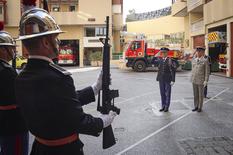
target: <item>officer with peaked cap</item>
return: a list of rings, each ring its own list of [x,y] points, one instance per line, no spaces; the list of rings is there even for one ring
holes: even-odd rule
[[[99,76],[96,83],[91,86],[76,92],[73,80],[69,72],[53,63],[52,59],[57,57],[58,46],[57,39],[58,34],[63,32],[61,30],[54,20],[45,10],[37,8],[33,9],[29,10],[22,15],[20,22],[20,34],[19,39],[26,48],[29,54],[28,64],[27,65],[23,72],[21,72],[16,81],[16,92],[17,100],[21,106],[24,115],[30,131],[35,136],[35,140],[33,144],[31,155],[76,155],[83,154],[83,144],[80,139],[79,134],[85,134],[95,136],[99,136],[103,129],[111,124],[116,114],[114,111],[106,115],[100,115],[100,117],[94,117],[84,112],[82,106],[95,101],[95,96],[102,87],[101,73]]]
[[[195,53],[197,54],[193,57],[192,64],[192,70],[191,81],[193,86],[194,100],[194,108],[192,111],[202,112],[204,93],[204,87],[207,86],[207,85],[209,78],[210,71],[209,62],[204,56],[205,48],[203,47],[197,47]]]
[[[8,62],[12,60],[15,54],[15,42],[8,32],[4,31],[0,31],[0,155],[14,155],[18,154],[23,155],[28,155],[28,134],[26,126],[23,118],[21,114],[20,109],[16,101],[15,94],[15,79],[17,75],[15,70]]]
[[[169,49],[165,47],[164,47],[160,49],[161,54],[162,52],[162,57],[159,61],[157,79],[158,82],[159,80],[159,85],[160,89],[161,99],[162,105],[160,110],[159,110],[160,112],[165,111],[163,112],[168,112],[169,110],[171,95],[171,86],[173,86],[175,82],[175,76],[177,65],[175,62],[175,61],[168,57],[168,53]]]

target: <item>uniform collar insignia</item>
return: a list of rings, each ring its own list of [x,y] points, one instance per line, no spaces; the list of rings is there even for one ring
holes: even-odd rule
[[[53,63],[50,63],[49,66],[53,68],[55,70],[65,75],[72,75],[70,72],[59,66]]]

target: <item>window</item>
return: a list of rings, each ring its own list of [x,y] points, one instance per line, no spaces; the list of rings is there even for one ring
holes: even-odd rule
[[[104,27],[97,27],[96,30],[96,36],[105,36],[106,34],[106,28]]]
[[[3,6],[0,6],[0,15],[4,14],[3,13]]]
[[[52,11],[55,12],[59,12],[60,10],[60,6],[58,5],[52,5]]]
[[[94,37],[95,35],[95,28],[93,27],[91,28],[86,28],[86,36],[89,37]]]
[[[88,27],[90,28],[86,28],[86,36],[89,37],[104,36],[106,35],[106,28],[104,27]]]
[[[134,50],[137,49],[141,48],[141,43],[139,42],[134,42],[132,47]]]
[[[76,6],[74,5],[70,5],[69,7],[69,11],[72,12],[76,11]]]

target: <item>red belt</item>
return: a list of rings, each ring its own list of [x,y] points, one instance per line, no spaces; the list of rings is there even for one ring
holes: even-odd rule
[[[75,141],[79,138],[78,134],[74,134],[72,135],[64,138],[53,140],[49,140],[37,137],[34,138],[40,143],[48,146],[58,146],[67,144],[71,143]]]
[[[17,108],[17,105],[8,105],[4,106],[0,106],[0,110],[12,110]]]

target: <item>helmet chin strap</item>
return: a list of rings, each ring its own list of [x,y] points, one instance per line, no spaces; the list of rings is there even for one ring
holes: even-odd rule
[[[11,56],[10,60],[8,60],[6,61],[8,61],[12,60],[12,66],[15,70],[16,66],[16,53],[13,48],[12,50],[10,47],[10,49],[6,47],[4,47],[7,52],[8,56],[7,57],[7,59],[9,58],[10,55]]]
[[[49,43],[50,42],[50,43],[53,49],[53,54],[51,54],[49,56],[51,59],[57,58],[58,54],[59,54],[59,51],[57,46],[59,42],[58,39],[56,39],[55,43],[50,39]],[[56,45],[55,45],[56,44]]]
[[[16,54],[13,49],[10,50],[9,48],[5,47],[4,47],[8,54],[8,55],[12,56],[11,59],[12,61],[16,56]]]

